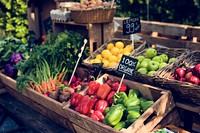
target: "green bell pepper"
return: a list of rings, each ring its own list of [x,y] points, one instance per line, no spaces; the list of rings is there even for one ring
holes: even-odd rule
[[[132,111],[141,112],[141,106],[139,105],[135,105],[137,106],[131,106],[126,108],[126,111]]]
[[[119,122],[116,126],[115,124],[114,129],[118,130],[118,131],[122,129],[123,128],[125,128],[127,124],[126,123],[125,121],[123,121]]]
[[[130,125],[132,123],[140,117],[140,113],[135,111],[128,111],[127,120],[127,121]]]
[[[111,107],[107,107],[104,112],[105,115],[109,112],[110,108]]]
[[[126,93],[124,92],[119,92],[115,94],[114,97],[114,103],[117,104],[124,104],[125,102],[128,98]]]
[[[118,124],[122,118],[124,110],[125,110],[124,106],[122,104],[119,104],[111,106],[110,110],[108,112],[105,117],[105,122],[106,120],[105,124],[106,122],[108,126],[109,125],[114,126]]]
[[[148,101],[149,100],[143,97],[138,98],[140,99],[141,103],[144,102]]]
[[[133,106],[140,105],[140,100],[139,99],[135,97],[130,97],[132,98],[127,98],[129,99],[125,100],[124,106],[127,107]]]
[[[142,102],[141,105],[142,111],[144,112],[150,107],[154,104],[154,101],[144,101],[146,102]]]
[[[128,94],[128,98],[134,97],[138,98],[139,94],[139,91],[137,90],[130,89]]]

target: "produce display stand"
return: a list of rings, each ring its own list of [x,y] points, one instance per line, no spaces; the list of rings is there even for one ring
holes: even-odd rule
[[[140,93],[150,100],[154,100],[156,102],[149,108],[133,123],[126,129],[123,128],[120,132],[113,128],[99,122],[95,121],[90,118],[75,111],[70,108],[69,102],[61,103],[41,94],[30,88],[24,88],[24,92],[19,92],[16,86],[16,81],[0,72],[0,94],[4,95],[7,92],[14,97],[28,106],[33,109],[73,132],[81,133],[84,132],[112,133],[121,132],[128,133],[132,132],[137,133],[147,133],[157,129],[163,128],[167,125],[172,124],[176,126],[180,126],[180,121],[183,121],[183,128],[192,131],[194,126],[194,116],[200,114],[200,105],[182,100],[175,101],[170,91],[162,89],[163,85],[160,89],[158,85],[154,83],[154,79],[151,80],[152,86],[144,84],[130,80],[124,79],[123,83],[130,87],[140,91]],[[154,47],[158,44],[165,47],[172,48],[182,48],[192,50],[200,49],[200,28],[186,25],[173,24],[157,22],[143,21],[142,19],[141,24],[141,32],[136,34],[138,35],[149,44],[153,44],[152,47]],[[112,38],[130,38],[130,36],[122,36],[122,21],[126,18],[119,18],[115,17],[114,21],[120,24],[116,33],[114,33],[114,22],[93,24],[83,24],[75,23],[72,21],[68,22],[52,20],[52,29],[54,34],[56,35],[65,30],[72,30],[85,36],[89,40],[90,54],[92,55],[93,52],[102,45],[107,42]],[[47,9],[42,16],[42,20],[46,19],[46,16],[49,16],[50,7]],[[187,133],[187,131],[183,131],[179,128],[170,125],[170,127],[183,133]],[[120,80],[119,75],[115,73],[109,72],[116,76],[110,76]],[[33,30],[38,24],[41,29],[42,25],[41,22],[32,26]],[[37,21],[42,21],[37,18],[40,15],[39,10],[37,10],[38,15],[36,18]],[[102,83],[104,74],[100,79],[96,80],[101,83]],[[45,5],[37,5],[39,9]],[[182,112],[184,116],[180,116],[180,110]],[[40,35],[44,33],[44,31],[40,31]],[[53,2],[53,7],[55,7],[55,2]],[[143,81],[147,79],[139,79]],[[59,1],[57,1],[57,8]],[[48,2],[47,0],[43,4]]]

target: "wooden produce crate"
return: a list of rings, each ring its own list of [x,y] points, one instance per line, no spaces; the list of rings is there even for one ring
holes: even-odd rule
[[[88,132],[109,133],[115,133],[119,132],[130,133],[148,133],[153,130],[160,121],[175,107],[174,101],[170,91],[161,89],[159,88],[144,84],[128,80],[124,80],[123,83],[125,84],[130,88],[132,88],[140,91],[140,94],[149,99],[155,101],[155,103],[142,114],[133,124],[126,129],[122,129],[121,131],[118,131],[113,128],[99,122],[93,120],[87,116],[79,113],[69,108],[65,108],[65,110],[69,116],[69,120],[72,124],[76,132],[84,132],[88,133]],[[103,78],[108,76],[110,78],[115,78],[120,81],[120,78],[116,77],[106,74],[105,74],[97,80],[101,85],[103,82]]]
[[[114,44],[118,41],[122,41],[124,44],[124,46],[129,45],[133,42],[129,39],[114,38],[110,40],[106,43],[105,43],[99,48],[91,55],[86,59],[83,61],[83,63],[85,66],[92,67],[92,64],[91,66],[90,61],[96,57],[96,55],[101,54],[101,53],[105,48],[106,50],[106,48],[109,43],[113,43]],[[141,50],[145,47],[146,43],[145,41],[139,41],[135,40],[134,45],[135,43],[134,48],[134,49],[131,54],[131,55],[135,53],[136,52]],[[117,65],[113,67],[104,67],[102,68],[110,71],[114,69],[116,69]]]
[[[157,51],[157,55],[165,54],[168,55],[169,59],[175,57],[176,59],[177,60],[181,58],[186,54],[184,53],[188,53],[189,51],[188,49],[182,48],[169,48],[159,47],[155,47],[156,51]],[[151,76],[147,74],[142,74],[139,72],[135,71],[133,75],[131,77],[129,76],[128,75],[129,79],[143,83],[147,84],[154,85],[154,76],[156,76],[159,71],[163,69],[164,68],[160,69],[159,69]],[[142,51],[135,52],[132,57],[135,58],[138,56],[142,55],[144,56],[146,51],[149,47],[149,45],[146,45],[146,48],[141,50]],[[166,67],[168,67],[170,63],[165,66]]]
[[[200,86],[187,82],[183,82],[173,79],[174,71],[179,67],[187,68],[191,68],[197,64],[200,63],[200,51],[192,51],[179,60],[171,64],[170,65],[169,67],[162,69],[163,70],[159,72],[155,78],[155,84],[163,88],[171,90],[175,98],[180,100],[183,99],[194,103],[200,105]]]
[[[2,73],[0,73],[0,80],[4,85],[7,91],[14,97],[23,103],[27,105],[33,109],[37,111],[51,119],[57,123],[68,129],[72,131],[74,131],[73,126],[72,128],[71,124],[68,120],[68,115],[66,111],[62,109],[65,104],[63,104],[57,101],[39,93],[34,90],[30,88],[24,88],[24,90],[22,93],[18,91],[17,87],[16,86],[16,81],[13,79],[7,76]]]

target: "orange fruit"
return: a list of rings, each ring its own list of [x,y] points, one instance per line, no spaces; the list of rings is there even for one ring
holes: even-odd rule
[[[120,41],[119,41],[115,43],[115,47],[120,48],[118,49],[123,49],[124,47],[124,43]]]
[[[119,48],[113,47],[111,50],[112,55],[113,55],[117,56],[119,53]]]
[[[102,56],[103,55],[100,54],[96,55],[96,59],[102,60]]]
[[[123,49],[126,49],[130,52],[134,51],[133,50],[133,46],[132,45],[128,45]]]
[[[114,44],[113,43],[109,43],[107,46],[107,49],[110,50],[114,47]]]
[[[108,60],[104,60],[103,63],[103,67],[108,67],[109,63],[109,61]]]
[[[108,60],[110,62],[117,62],[118,58],[115,56],[113,55],[109,57]]]
[[[106,58],[107,59],[112,55],[110,51],[108,50],[103,50],[101,53],[102,57]]]
[[[112,67],[116,65],[118,63],[116,62],[109,62],[108,67]]]

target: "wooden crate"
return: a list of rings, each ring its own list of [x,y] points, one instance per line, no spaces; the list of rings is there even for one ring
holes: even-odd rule
[[[144,133],[152,131],[159,122],[175,107],[174,101],[170,91],[165,90],[155,87],[149,85],[143,84],[128,80],[124,80],[123,83],[127,85],[129,88],[133,88],[139,90],[142,95],[147,98],[155,101],[155,103],[145,112],[129,127],[126,129],[122,129],[121,131],[117,131],[111,127],[108,126],[99,122],[93,120],[87,116],[86,116],[68,108],[65,108],[65,109],[69,116],[69,119],[73,125],[75,130],[78,132],[89,132],[108,133],[124,132],[131,133],[129,132],[140,133]],[[109,76],[109,78],[115,78],[119,80],[121,79],[119,78],[105,74],[100,78],[96,81],[103,83],[103,77],[105,76]],[[146,120],[148,119],[149,121]]]
[[[157,44],[168,47],[173,48],[186,48],[192,50],[200,49],[200,37],[199,35],[200,31],[200,27],[198,26],[183,25],[179,24],[169,23],[162,22],[148,21],[141,20],[141,32],[136,34],[140,36],[141,36],[143,40],[144,40],[149,44]],[[115,37],[122,38],[130,38],[130,36],[123,36],[122,33],[122,21],[127,18],[115,17],[114,20],[120,25],[117,32],[115,32]]]
[[[72,131],[74,131],[74,130],[71,124],[68,120],[68,116],[69,117],[66,111],[62,109],[65,104],[64,104],[50,98],[35,91],[35,90],[28,88],[23,88],[25,89],[21,94],[18,90],[16,86],[16,81],[11,78],[7,76],[2,73],[0,73],[0,79],[4,85],[6,89],[9,93],[10,94],[17,99],[28,106],[44,115],[53,120],[57,123],[68,129]]]
[[[0,79],[0,95],[7,92],[5,88],[4,89],[4,85],[1,81]]]

